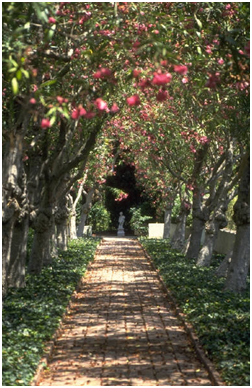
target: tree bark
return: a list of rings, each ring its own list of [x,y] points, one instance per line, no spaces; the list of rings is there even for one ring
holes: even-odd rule
[[[56,212],[55,217],[57,232],[57,244],[58,248],[64,251],[68,250],[67,249],[68,239],[68,226],[69,222],[70,210],[68,206],[68,196],[66,196],[60,201],[58,209]]]
[[[190,244],[186,254],[187,259],[197,258],[200,250],[201,244],[201,238],[202,234],[205,224],[208,219],[209,215],[202,205],[202,194],[204,189],[201,186],[198,181],[200,173],[201,172],[204,160],[206,157],[209,146],[210,145],[206,143],[201,149],[199,149],[195,155],[194,165],[194,169],[192,177],[192,181],[194,188],[193,194],[192,217],[193,215],[192,230],[190,240]]]
[[[5,146],[5,151],[3,161],[3,171],[2,182],[3,186],[2,193],[2,263],[2,284],[3,296],[7,293],[8,274],[11,257],[11,250],[14,226],[17,219],[21,211],[20,203],[20,197],[22,193],[22,189],[20,187],[20,183],[22,180],[22,148],[23,134],[21,130],[16,133],[11,133],[7,143]]]
[[[86,201],[84,205],[82,205],[81,211],[81,215],[80,222],[77,229],[77,235],[79,238],[84,236],[84,228],[86,223],[87,217],[92,205],[92,201],[95,190],[95,189],[94,185],[88,192],[86,195]]]
[[[11,249],[10,261],[8,271],[8,287],[13,287],[18,288],[25,287],[25,264],[27,253],[27,246],[29,223],[29,207],[27,191],[27,178],[25,173],[23,169],[22,178],[19,185],[22,191],[21,195],[19,196],[18,201],[20,205],[20,210],[19,215],[14,226],[13,233]]]
[[[227,225],[227,221],[224,213],[220,211],[218,211],[213,215],[212,219],[207,222],[205,230],[205,240],[203,245],[199,253],[197,261],[197,265],[200,266],[204,266],[208,267],[210,266],[213,253],[214,249],[214,246],[218,236],[219,230],[223,228]]]
[[[228,252],[223,260],[215,272],[215,275],[219,277],[227,277],[228,271],[228,269],[230,265],[233,253],[233,250],[232,250]]]
[[[183,248],[185,244],[185,240],[186,224],[187,218],[190,212],[191,207],[188,201],[181,199],[181,205],[179,217],[179,221],[176,227],[176,229],[172,239],[172,248],[177,250],[182,251]]]
[[[236,293],[240,293],[246,289],[246,281],[249,269],[250,225],[250,159],[249,154],[246,153],[242,167],[243,171],[241,177],[238,192],[238,199],[234,206],[234,218],[237,228],[236,238],[233,249],[233,253],[226,280],[225,286],[225,290],[231,291]]]
[[[11,250],[11,254],[10,263],[8,271],[8,287],[22,288],[25,287],[25,268],[27,252],[27,244],[29,225],[28,215],[25,216],[20,223],[17,221],[13,231],[13,236]]]
[[[171,222],[172,207],[166,207],[164,217],[164,228],[163,237],[164,239],[168,239],[170,238]]]
[[[176,227],[176,228],[172,241],[172,248],[180,251],[183,249],[185,242],[185,238],[186,222],[188,214],[185,213],[187,212],[183,212],[180,216],[179,222]]]
[[[31,274],[40,274],[44,264],[45,265],[50,265],[52,261],[51,249],[52,229],[53,225],[54,225],[52,217],[53,215],[53,208],[47,208],[45,209],[40,209],[38,214],[34,222],[34,227],[35,231],[34,236],[28,267],[28,272]]]

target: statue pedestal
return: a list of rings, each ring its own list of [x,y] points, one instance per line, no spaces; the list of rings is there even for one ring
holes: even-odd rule
[[[122,228],[119,229],[118,227],[117,236],[120,237],[124,237],[125,235],[124,229]]]

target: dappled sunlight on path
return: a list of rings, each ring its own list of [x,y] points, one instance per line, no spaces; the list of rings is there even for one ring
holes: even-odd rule
[[[203,386],[212,385],[204,368],[196,358],[185,332],[170,307],[156,273],[152,268],[136,240],[124,238],[120,239],[106,238],[100,246],[96,258],[86,275],[84,284],[76,296],[75,302],[64,323],[62,335],[57,340],[53,357],[39,385],[46,386],[62,386],[66,385],[81,386],[89,386],[121,385],[132,386],[179,385]]]

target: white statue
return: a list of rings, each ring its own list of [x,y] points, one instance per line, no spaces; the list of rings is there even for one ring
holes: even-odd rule
[[[123,226],[125,219],[125,215],[124,217],[123,212],[120,212],[120,215],[118,221],[119,223],[117,235],[120,236],[125,236],[125,234]]]
[[[125,220],[125,215],[124,217],[123,212],[120,212],[120,215],[118,220],[119,222],[119,228],[117,229],[123,229],[123,225]]]

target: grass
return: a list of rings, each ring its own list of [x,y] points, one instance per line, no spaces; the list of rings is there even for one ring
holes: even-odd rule
[[[220,254],[213,257],[213,263],[210,268],[201,268],[196,266],[194,261],[186,260],[184,256],[177,252],[171,250],[167,240],[159,240],[143,238],[140,241],[153,260],[168,288],[180,307],[187,316],[188,321],[192,324],[208,357],[213,361],[227,385],[240,386],[250,386],[250,305],[249,284],[246,292],[241,295],[223,291],[225,279],[216,277],[214,271],[223,258]]]
[[[3,309],[2,340],[2,386],[28,386],[35,373],[42,354],[45,343],[51,338],[58,326],[72,294],[75,289],[78,282],[85,272],[88,264],[93,258],[97,246],[100,240],[92,238],[86,238],[71,241],[67,252],[61,252],[58,259],[55,259],[51,267],[44,268],[39,276],[26,276],[26,287],[23,289],[10,289],[5,299]]]

